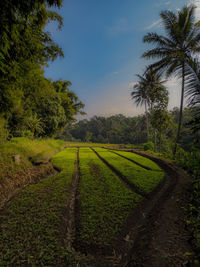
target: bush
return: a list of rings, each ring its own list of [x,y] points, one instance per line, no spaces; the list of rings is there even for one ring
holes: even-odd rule
[[[154,151],[152,150],[154,150],[154,146],[153,142],[148,142],[143,144],[143,148],[145,151],[150,150]]]

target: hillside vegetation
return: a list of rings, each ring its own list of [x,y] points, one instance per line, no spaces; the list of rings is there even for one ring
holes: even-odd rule
[[[9,142],[5,142],[4,144],[0,144],[0,202],[1,204],[12,196],[16,189],[19,189],[32,182],[39,180],[40,178],[53,172],[53,168],[49,161],[52,156],[57,152],[64,148],[65,143],[61,140],[47,139],[40,140],[40,139],[31,140],[27,138],[14,138]],[[41,166],[34,166],[39,164]]]

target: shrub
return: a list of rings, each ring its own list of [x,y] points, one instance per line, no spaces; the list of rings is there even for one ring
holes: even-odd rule
[[[143,148],[145,151],[150,150],[154,151],[152,150],[154,150],[154,146],[153,142],[148,142],[143,144]]]

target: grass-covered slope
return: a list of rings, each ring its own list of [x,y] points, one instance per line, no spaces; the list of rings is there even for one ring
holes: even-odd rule
[[[127,217],[133,209],[141,201],[142,197],[133,192],[124,185],[120,180],[97,156],[90,148],[80,148],[79,153],[80,179],[80,206],[78,226],[78,238],[77,242],[78,246],[82,246],[82,249],[97,247],[102,247],[106,245],[110,245],[114,238],[119,232]]]
[[[121,172],[122,176],[123,175],[132,183],[145,193],[150,193],[162,180],[164,176],[164,172],[160,171],[153,171],[147,170],[131,162],[130,161],[115,154],[106,149],[100,148],[95,148],[95,151],[111,165],[116,169]]]
[[[70,193],[69,190],[74,170],[74,163],[76,159],[76,149],[66,149],[53,157],[52,162],[58,167],[63,168],[63,171],[55,176],[43,179],[37,184],[26,187],[15,199],[14,198],[0,214],[0,266],[69,266],[72,261],[71,254],[64,245],[63,238],[63,232],[61,227],[64,209],[68,197]]]
[[[47,162],[52,155],[59,151],[64,147],[65,143],[60,140],[47,139],[41,140],[39,139],[31,140],[27,138],[13,138],[12,140],[3,144],[0,144],[0,204],[6,201],[13,192],[17,189],[25,185],[35,181],[40,176],[45,175],[52,171],[52,167],[49,163],[38,167],[33,166],[33,162]]]

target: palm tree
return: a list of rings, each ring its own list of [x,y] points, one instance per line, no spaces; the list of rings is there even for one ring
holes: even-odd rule
[[[146,120],[147,134],[147,141],[149,141],[149,124],[148,113],[148,109],[149,107],[151,111],[153,107],[153,105],[157,100],[160,90],[161,87],[163,87],[162,83],[165,81],[161,81],[161,73],[157,72],[155,72],[152,67],[148,68],[147,68],[142,77],[141,75],[135,75],[138,77],[139,81],[134,85],[133,90],[131,93],[131,96],[137,106],[141,106],[144,105],[145,107]]]
[[[181,125],[182,123],[182,115],[184,94],[185,84],[185,70],[187,63],[193,53],[194,54],[200,52],[200,26],[199,28],[200,22],[194,24],[194,15],[195,7],[196,6],[192,5],[188,7],[183,7],[181,11],[179,11],[177,15],[171,11],[163,11],[160,15],[162,20],[164,24],[164,28],[167,36],[159,35],[155,33],[149,33],[144,37],[143,41],[146,43],[150,43],[155,45],[156,47],[144,53],[142,57],[149,59],[156,59],[154,58],[160,59],[151,66],[158,70],[166,71],[167,78],[168,77],[173,74],[179,74],[182,79],[182,86],[180,107],[178,129],[174,149],[174,155],[176,154],[177,144],[179,142]]]
[[[200,62],[196,59],[192,59],[191,57],[191,59],[188,63],[186,70],[187,79],[186,86],[186,95],[188,98],[188,102],[191,107],[198,106],[200,105]]]
[[[41,120],[41,118],[38,118],[36,113],[31,117],[30,117],[27,124],[33,135],[32,139],[34,139],[34,137],[38,134],[40,134],[44,132],[43,128],[44,126]]]

